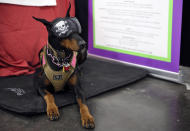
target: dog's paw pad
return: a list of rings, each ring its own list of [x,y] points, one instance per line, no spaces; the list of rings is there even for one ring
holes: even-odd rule
[[[89,116],[85,117],[81,119],[82,121],[82,125],[84,128],[91,129],[95,128],[94,118],[92,116]]]
[[[48,116],[49,118],[49,120],[54,121],[58,120],[59,118],[59,116],[55,114],[50,115]]]
[[[60,115],[58,109],[56,105],[54,106],[48,106],[47,109],[47,113],[49,120],[53,121],[58,120]]]

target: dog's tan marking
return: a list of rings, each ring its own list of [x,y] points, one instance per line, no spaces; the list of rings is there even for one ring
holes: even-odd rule
[[[76,40],[74,39],[72,39],[71,42],[73,45],[72,46],[74,49],[74,51],[78,51],[79,49],[79,47]]]
[[[75,86],[77,82],[77,75],[75,74],[68,80],[70,81],[68,81],[70,85]]]
[[[41,51],[40,54],[40,58],[42,61],[43,55],[43,51]],[[41,64],[42,64],[42,63],[41,62]]]
[[[55,103],[54,96],[46,90],[45,89],[46,96],[45,94],[44,99],[47,105],[47,114],[50,120],[57,120],[58,119],[60,115],[58,109],[58,108]]]
[[[79,49],[79,47],[76,40],[75,39],[69,40],[70,39],[66,39],[61,41],[61,46],[65,46],[64,47],[74,51],[78,51]]]
[[[45,79],[44,82],[45,85],[47,86],[51,84],[51,82],[47,79]]]
[[[81,99],[77,99],[78,104],[80,108],[80,112],[81,116],[82,126],[88,128],[94,128],[95,127],[94,120],[93,116],[90,114],[88,107],[84,104],[83,104]]]

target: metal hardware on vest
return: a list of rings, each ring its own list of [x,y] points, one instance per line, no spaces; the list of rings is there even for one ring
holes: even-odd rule
[[[59,67],[69,66],[67,65],[70,63],[67,62],[69,58],[70,59],[72,55],[71,53],[70,55],[65,57],[66,58],[60,57],[63,56],[64,51],[63,49],[63,52],[57,51],[48,43],[47,46],[47,50],[46,48],[47,52],[46,50],[48,56],[51,57],[51,60],[53,64]]]

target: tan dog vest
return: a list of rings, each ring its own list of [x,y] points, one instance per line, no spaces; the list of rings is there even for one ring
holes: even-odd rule
[[[64,66],[62,70],[58,71],[53,70],[50,66],[47,60],[46,54],[47,52],[47,46],[45,46],[43,50],[43,55],[41,57],[42,61],[42,65],[45,73],[47,77],[54,87],[54,88],[56,92],[62,90],[65,84],[71,76],[72,75],[74,71],[76,66],[77,52],[74,52],[73,50],[73,56],[70,63],[69,62],[70,66],[68,71],[65,71]]]

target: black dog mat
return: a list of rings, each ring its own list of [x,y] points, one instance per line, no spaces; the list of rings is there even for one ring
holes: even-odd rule
[[[95,58],[90,57],[82,66],[81,71],[81,84],[83,87],[87,98],[89,98],[113,89],[118,88],[143,78],[147,75],[147,71],[145,70],[133,67],[127,66],[123,64],[106,61]],[[14,77],[0,77],[0,107],[14,112],[25,114],[32,114],[41,113],[46,111],[46,105],[42,97],[38,93],[35,87],[35,74],[31,75]],[[68,89],[68,91],[56,93],[55,98],[56,104],[60,107],[70,104],[76,103],[75,97],[72,91]]]

